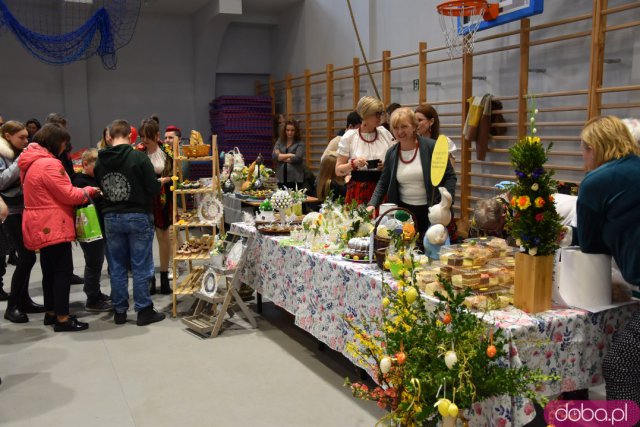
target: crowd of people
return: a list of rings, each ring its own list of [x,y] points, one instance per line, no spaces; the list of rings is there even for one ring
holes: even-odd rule
[[[181,137],[180,128],[169,126],[164,135],[165,141],[161,141],[159,120],[155,117],[143,120],[139,127],[141,142],[136,145],[137,130],[126,121],[116,120],[104,129],[98,147],[84,150],[81,160],[82,172],[76,172],[70,157],[71,139],[65,118],[52,112],[43,125],[35,118],[24,123],[10,120],[0,125],[0,263],[0,300],[8,300],[4,318],[13,323],[27,323],[31,314],[44,313],[43,324],[52,326],[55,332],[73,332],[87,329],[88,325],[69,312],[70,285],[83,283],[86,296],[85,310],[92,312],[114,312],[115,324],[125,324],[129,305],[128,274],[132,273],[137,324],[142,326],[162,320],[165,316],[155,310],[151,296],[157,292],[153,256],[154,234],[158,240],[160,265],[160,293],[171,294],[168,271],[171,244],[172,200],[170,186],[173,173],[172,144]],[[84,278],[74,275],[71,243],[76,240],[75,209],[90,204],[96,207],[103,238],[79,243],[85,259]],[[42,271],[43,306],[36,303],[29,296],[29,283],[38,252]],[[8,294],[2,287],[7,255],[15,253],[15,267]],[[109,292],[102,292],[101,273],[106,259],[110,278]]]
[[[0,300],[8,300],[4,318],[14,323],[27,323],[31,313],[44,313],[44,325],[53,325],[55,332],[87,330],[88,324],[69,313],[69,290],[74,280],[71,244],[76,238],[74,208],[92,203],[97,207],[104,239],[80,243],[85,257],[84,284],[87,311],[113,311],[115,324],[125,324],[129,306],[128,271],[133,275],[133,297],[138,326],[164,320],[164,314],[155,311],[151,295],[157,292],[152,248],[154,235],[158,241],[160,264],[160,293],[170,294],[169,275],[171,209],[172,144],[181,138],[180,128],[169,126],[161,140],[159,120],[154,117],[143,120],[138,130],[122,119],[105,127],[97,149],[87,149],[82,156],[82,172],[75,173],[69,157],[71,139],[62,116],[52,113],[43,125],[34,118],[24,124],[11,120],[0,125],[0,259],[0,279],[5,275],[7,254],[17,254],[9,293],[0,288]],[[424,103],[413,110],[394,103],[386,108],[380,100],[365,95],[347,117],[346,128],[330,141],[322,156],[320,170],[314,189],[321,200],[331,195],[345,197],[345,202],[366,205],[372,214],[382,202],[394,203],[414,213],[421,234],[429,227],[428,208],[439,201],[439,193],[430,182],[431,159],[436,140],[441,134],[438,114],[434,107]],[[575,202],[574,242],[586,253],[610,254],[617,265],[623,278],[630,286],[640,287],[640,174],[640,122],[605,116],[589,120],[581,132],[581,147],[586,173]],[[608,398],[640,400],[640,389],[636,367],[640,362],[640,311],[621,329],[605,357],[603,367]],[[279,186],[302,188],[308,184],[305,147],[297,121],[283,119],[278,122],[272,155]],[[33,301],[29,294],[30,276],[38,250],[42,269],[43,307]],[[448,138],[450,157],[441,184],[454,197],[457,179],[454,169],[457,146]],[[105,257],[110,275],[110,293],[102,293],[100,279]],[[135,146],[139,131],[141,143]]]

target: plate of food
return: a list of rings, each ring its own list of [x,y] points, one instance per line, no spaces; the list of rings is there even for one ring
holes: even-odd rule
[[[368,253],[353,251],[346,251],[341,254],[341,258],[346,261],[354,262],[359,263],[370,263],[375,262],[375,254],[373,260],[368,259],[370,258]]]
[[[283,235],[291,233],[291,227],[287,226],[283,227],[279,224],[271,224],[267,225],[257,225],[257,229],[260,233],[268,235]]]

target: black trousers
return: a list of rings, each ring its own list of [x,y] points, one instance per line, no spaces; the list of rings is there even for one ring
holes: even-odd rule
[[[609,400],[631,400],[640,406],[640,372],[638,368],[640,367],[640,312],[635,312],[630,321],[617,332],[603,360],[602,368],[605,381],[606,397]]]
[[[71,242],[65,242],[42,248],[40,251],[40,261],[43,277],[42,282],[45,308],[48,312],[54,311],[57,316],[69,315],[70,278],[73,272],[72,253]]]
[[[13,214],[8,216],[3,224],[3,228],[12,246],[16,249],[18,256],[17,264],[12,277],[10,294],[8,302],[8,306],[19,306],[28,302],[30,298],[28,290],[31,271],[36,261],[36,256],[34,251],[30,251],[24,246],[22,232],[22,214]]]

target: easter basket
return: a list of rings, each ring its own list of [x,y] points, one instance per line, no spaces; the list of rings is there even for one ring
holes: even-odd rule
[[[374,250],[377,264],[379,268],[384,270],[384,264],[386,256],[386,250],[391,242],[391,238],[384,238],[377,235],[378,228],[382,220],[385,216],[391,212],[398,211],[403,211],[409,214],[415,224],[417,225],[417,220],[414,214],[410,211],[404,208],[400,207],[396,207],[385,211],[385,215],[379,216],[376,220],[373,232],[374,240]]]

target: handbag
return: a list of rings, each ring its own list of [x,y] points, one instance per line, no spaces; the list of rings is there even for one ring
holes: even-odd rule
[[[103,236],[96,208],[91,197],[84,191],[89,201],[89,205],[76,209],[76,220],[75,224],[76,228],[76,236],[78,241],[87,243],[102,239]]]

